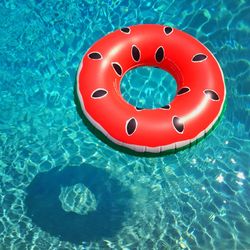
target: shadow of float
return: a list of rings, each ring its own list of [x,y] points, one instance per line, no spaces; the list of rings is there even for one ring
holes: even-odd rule
[[[120,230],[128,212],[130,209],[131,191],[122,186],[119,180],[110,177],[109,173],[103,170],[86,164],[78,166],[67,167],[62,170],[55,168],[47,172],[38,174],[27,188],[27,194],[25,202],[27,209],[27,215],[31,218],[34,223],[50,234],[58,237],[62,240],[71,242],[79,245],[83,242],[98,241],[104,238],[110,238],[115,236]],[[72,212],[67,212],[62,209],[62,205],[59,197],[62,187],[72,186],[79,183],[85,185],[95,196],[97,202],[97,206],[95,210],[83,215]]]
[[[221,112],[220,116],[210,130],[203,136],[191,143],[187,145],[182,147],[164,151],[159,153],[143,152],[137,152],[125,147],[116,144],[107,138],[102,132],[92,125],[92,124],[87,118],[84,114],[82,110],[80,101],[78,97],[77,90],[77,82],[76,80],[74,87],[74,101],[76,106],[76,110],[85,125],[89,130],[93,134],[103,142],[112,148],[121,152],[124,153],[135,156],[140,157],[145,157],[150,158],[164,156],[174,154],[181,151],[188,149],[195,145],[196,145],[202,141],[213,132],[220,122],[226,109],[227,103],[227,98],[225,101],[222,112]]]

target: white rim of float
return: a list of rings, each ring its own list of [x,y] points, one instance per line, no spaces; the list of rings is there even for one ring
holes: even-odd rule
[[[171,144],[160,146],[152,147],[148,146],[144,146],[133,144],[126,143],[118,140],[113,137],[97,122],[90,116],[85,107],[82,96],[80,92],[79,85],[79,78],[80,72],[83,66],[83,59],[85,55],[84,55],[78,68],[77,75],[77,94],[84,114],[87,118],[92,124],[92,125],[100,131],[110,140],[117,145],[125,147],[137,152],[143,153],[145,152],[154,153],[158,153],[171,150],[178,149],[179,149],[185,146],[189,145],[205,135],[213,126],[216,122],[220,116],[223,110],[226,97],[226,90],[224,76],[223,72],[220,66],[220,65],[215,57],[207,47],[206,48],[210,53],[216,61],[221,73],[223,81],[224,88],[224,92],[223,101],[220,110],[218,114],[214,119],[207,127],[205,130],[201,131],[198,135],[193,138],[182,141],[179,141]],[[200,43],[197,39],[196,40]]]

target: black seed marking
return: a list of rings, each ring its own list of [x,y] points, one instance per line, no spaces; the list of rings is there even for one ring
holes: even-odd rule
[[[137,127],[137,122],[135,118],[132,118],[128,120],[126,126],[126,131],[128,135],[132,135],[135,131]]]
[[[160,108],[163,109],[164,109],[168,110],[172,107],[168,104]]]
[[[122,27],[124,28],[121,28],[121,31],[128,34],[129,32],[130,34],[130,28],[126,27]]]
[[[92,59],[97,60],[102,58],[102,55],[98,52],[93,52],[88,55],[90,59]]]
[[[112,65],[116,73],[120,76],[122,75],[122,70],[121,66],[117,63],[112,63]]]
[[[159,63],[163,60],[164,56],[164,50],[162,46],[158,48],[156,52],[155,57],[156,61]]]
[[[204,92],[211,100],[218,101],[220,99],[218,95],[215,91],[211,90],[205,90]]]
[[[171,27],[167,26],[164,28],[164,31],[167,36],[168,35],[171,33],[172,33],[173,29]]]
[[[201,62],[207,59],[207,56],[204,54],[201,53],[194,55],[192,59],[193,62]]]
[[[174,127],[178,133],[183,133],[184,129],[184,125],[180,120],[180,118],[175,116],[174,118],[173,116],[173,123]]]
[[[133,58],[137,63],[140,59],[140,51],[134,44],[132,47],[132,56]]]
[[[104,89],[98,89],[94,91],[91,96],[92,96],[92,98],[98,99],[96,98],[101,98],[107,95],[108,92]]]
[[[190,88],[188,87],[184,87],[180,89],[177,93],[177,95],[181,95],[190,91]]]
[[[138,107],[134,107],[136,108],[136,110],[140,111],[144,109],[139,107]]]

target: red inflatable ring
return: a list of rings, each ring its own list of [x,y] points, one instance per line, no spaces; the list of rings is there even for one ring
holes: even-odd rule
[[[223,74],[219,65],[212,53],[203,45],[191,36],[179,30],[166,26],[151,24],[145,24],[123,28],[111,33],[97,41],[87,52],[83,58],[78,70],[77,81],[77,92],[83,111],[92,124],[113,142],[136,151],[157,153],[163,151],[182,147],[191,143],[206,134],[215,123],[222,111],[226,93]],[[158,67],[170,73],[175,79],[177,83],[177,93],[173,101],[161,108],[155,109],[139,109],[126,102],[121,95],[120,86],[121,79],[127,71],[139,66],[151,66]]]

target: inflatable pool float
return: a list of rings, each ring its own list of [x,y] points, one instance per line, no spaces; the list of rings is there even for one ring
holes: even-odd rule
[[[77,91],[83,112],[92,124],[111,140],[117,144],[139,152],[152,152],[157,153],[167,150],[179,148],[190,144],[207,133],[212,127],[222,112],[226,92],[222,70],[212,53],[202,44],[190,35],[172,27],[152,24],[144,24],[123,28],[111,33],[100,39],[87,51],[80,64],[77,76]],[[122,78],[127,71],[140,66],[149,66],[158,67],[168,72],[175,78],[177,85],[177,93],[173,101],[157,109],[143,109],[135,107],[124,100],[120,91],[120,83]]]

